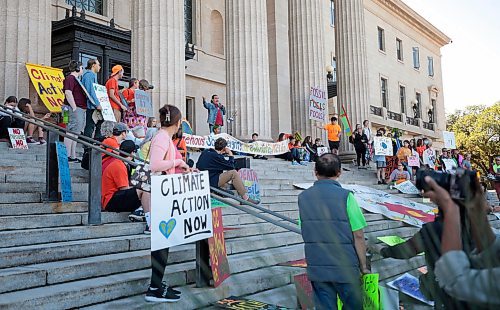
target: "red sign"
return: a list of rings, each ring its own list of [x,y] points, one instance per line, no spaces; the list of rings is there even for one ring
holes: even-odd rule
[[[307,273],[294,276],[294,281],[297,293],[297,297],[300,304],[301,309],[314,309],[313,292],[312,285],[307,276]]]
[[[222,282],[230,276],[230,272],[226,249],[224,234],[224,229],[222,219],[222,208],[212,208],[213,226],[213,237],[208,239],[210,256],[211,267],[214,281],[214,287],[218,287]]]
[[[387,165],[385,170],[386,174],[386,180],[388,180],[389,179],[392,172],[393,171],[398,168],[398,157],[396,156],[386,156],[386,161]]]

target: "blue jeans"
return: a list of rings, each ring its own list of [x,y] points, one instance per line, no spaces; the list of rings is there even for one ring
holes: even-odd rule
[[[325,309],[332,310],[337,310],[337,295],[338,295],[343,304],[343,309],[348,310],[362,310],[363,306],[361,287],[361,283],[357,284],[345,283],[323,282],[312,282],[315,306],[317,310]]]

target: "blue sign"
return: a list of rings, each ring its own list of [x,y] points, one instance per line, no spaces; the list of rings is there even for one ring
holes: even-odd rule
[[[69,167],[68,158],[66,147],[62,142],[56,142],[56,147],[58,163],[59,172],[59,176],[61,184],[61,188],[62,200],[64,202],[72,202],[73,200],[72,196],[71,181],[70,171]]]
[[[134,92],[134,95],[136,111],[138,115],[142,115],[148,117],[155,117],[153,109],[152,102],[150,95],[144,91],[136,89]]]

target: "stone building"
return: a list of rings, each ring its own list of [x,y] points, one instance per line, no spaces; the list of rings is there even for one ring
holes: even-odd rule
[[[303,135],[324,136],[307,117],[307,106],[310,86],[330,87],[329,114],[336,114],[343,103],[353,126],[369,118],[375,127],[386,126],[401,128],[410,136],[426,135],[438,140],[445,127],[440,48],[451,40],[400,0],[176,0],[24,0],[14,1],[2,0],[0,10],[0,96],[29,96],[36,101],[36,92],[30,84],[24,64],[28,62],[63,67],[72,59],[86,60],[97,57],[104,67],[98,79],[104,84],[113,64],[124,65],[126,77],[147,78],[155,87],[152,93],[155,107],[168,103],[179,106],[198,134],[208,134],[207,113],[202,104],[202,98],[218,94],[234,120],[226,129],[235,136],[246,139],[254,132],[259,132],[262,139],[272,140],[281,132],[300,131]],[[344,149],[351,147],[344,141]]]

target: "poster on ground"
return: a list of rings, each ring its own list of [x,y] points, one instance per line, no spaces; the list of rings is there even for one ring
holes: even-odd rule
[[[99,101],[99,104],[102,108],[101,112],[104,120],[114,122],[118,121],[115,118],[109,98],[106,87],[102,85],[94,83],[93,86],[96,96]]]
[[[360,207],[372,213],[381,214],[391,219],[404,222],[410,225],[421,227],[423,224],[434,221],[437,210],[430,206],[418,203],[408,199],[394,195],[391,195],[381,191],[364,186],[356,185],[343,185],[343,188],[353,191]]]
[[[403,274],[403,275],[392,281],[387,283],[387,285],[409,296],[429,305],[434,307],[434,302],[430,301],[425,298],[420,290],[419,285],[419,279],[407,273]]]
[[[373,138],[374,144],[374,149],[375,155],[393,156],[393,150],[392,139],[387,137],[375,137]]]
[[[207,239],[213,236],[210,190],[208,171],[204,171],[198,173],[151,176],[151,250],[153,251],[193,242],[200,240]]]
[[[247,191],[248,196],[252,199],[258,201],[260,201],[260,187],[257,174],[255,170],[246,168],[244,168],[237,171],[240,176]]]
[[[421,194],[417,187],[410,181],[406,181],[399,184],[396,184],[395,187],[397,189],[402,193],[405,194],[410,194],[417,195]]]
[[[70,172],[68,158],[67,150],[65,144],[60,142],[56,142],[56,149],[58,165],[62,202],[71,202],[73,201]]]
[[[309,108],[309,119],[317,121],[324,122],[326,114],[327,100],[327,96],[326,91],[318,87],[310,87]]]
[[[214,287],[217,287],[225,280],[230,276],[230,272],[226,248],[222,215],[222,208],[213,208],[212,211],[213,233],[213,237],[209,238],[208,241],[210,257],[210,262],[214,283]]]
[[[248,309],[257,310],[288,310],[288,308],[275,305],[269,304],[262,302],[248,299],[240,297],[230,296],[230,297],[217,301],[214,305],[219,308],[225,309],[244,310],[250,310]]]
[[[30,63],[26,63],[26,68],[31,81],[40,98],[44,104],[51,113],[61,113],[61,108],[64,104],[64,100],[65,96],[63,90],[64,73],[62,69],[54,68]]]
[[[142,90],[137,89],[134,93],[135,95],[134,100],[135,98],[135,105],[137,114],[142,115],[148,117],[152,117],[156,116],[154,114],[151,97],[148,93]]]
[[[448,149],[456,149],[456,141],[454,132],[444,131],[443,132],[444,147]]]
[[[27,143],[25,134],[23,129],[17,128],[8,128],[9,136],[11,143],[13,149],[28,149],[28,145]]]

